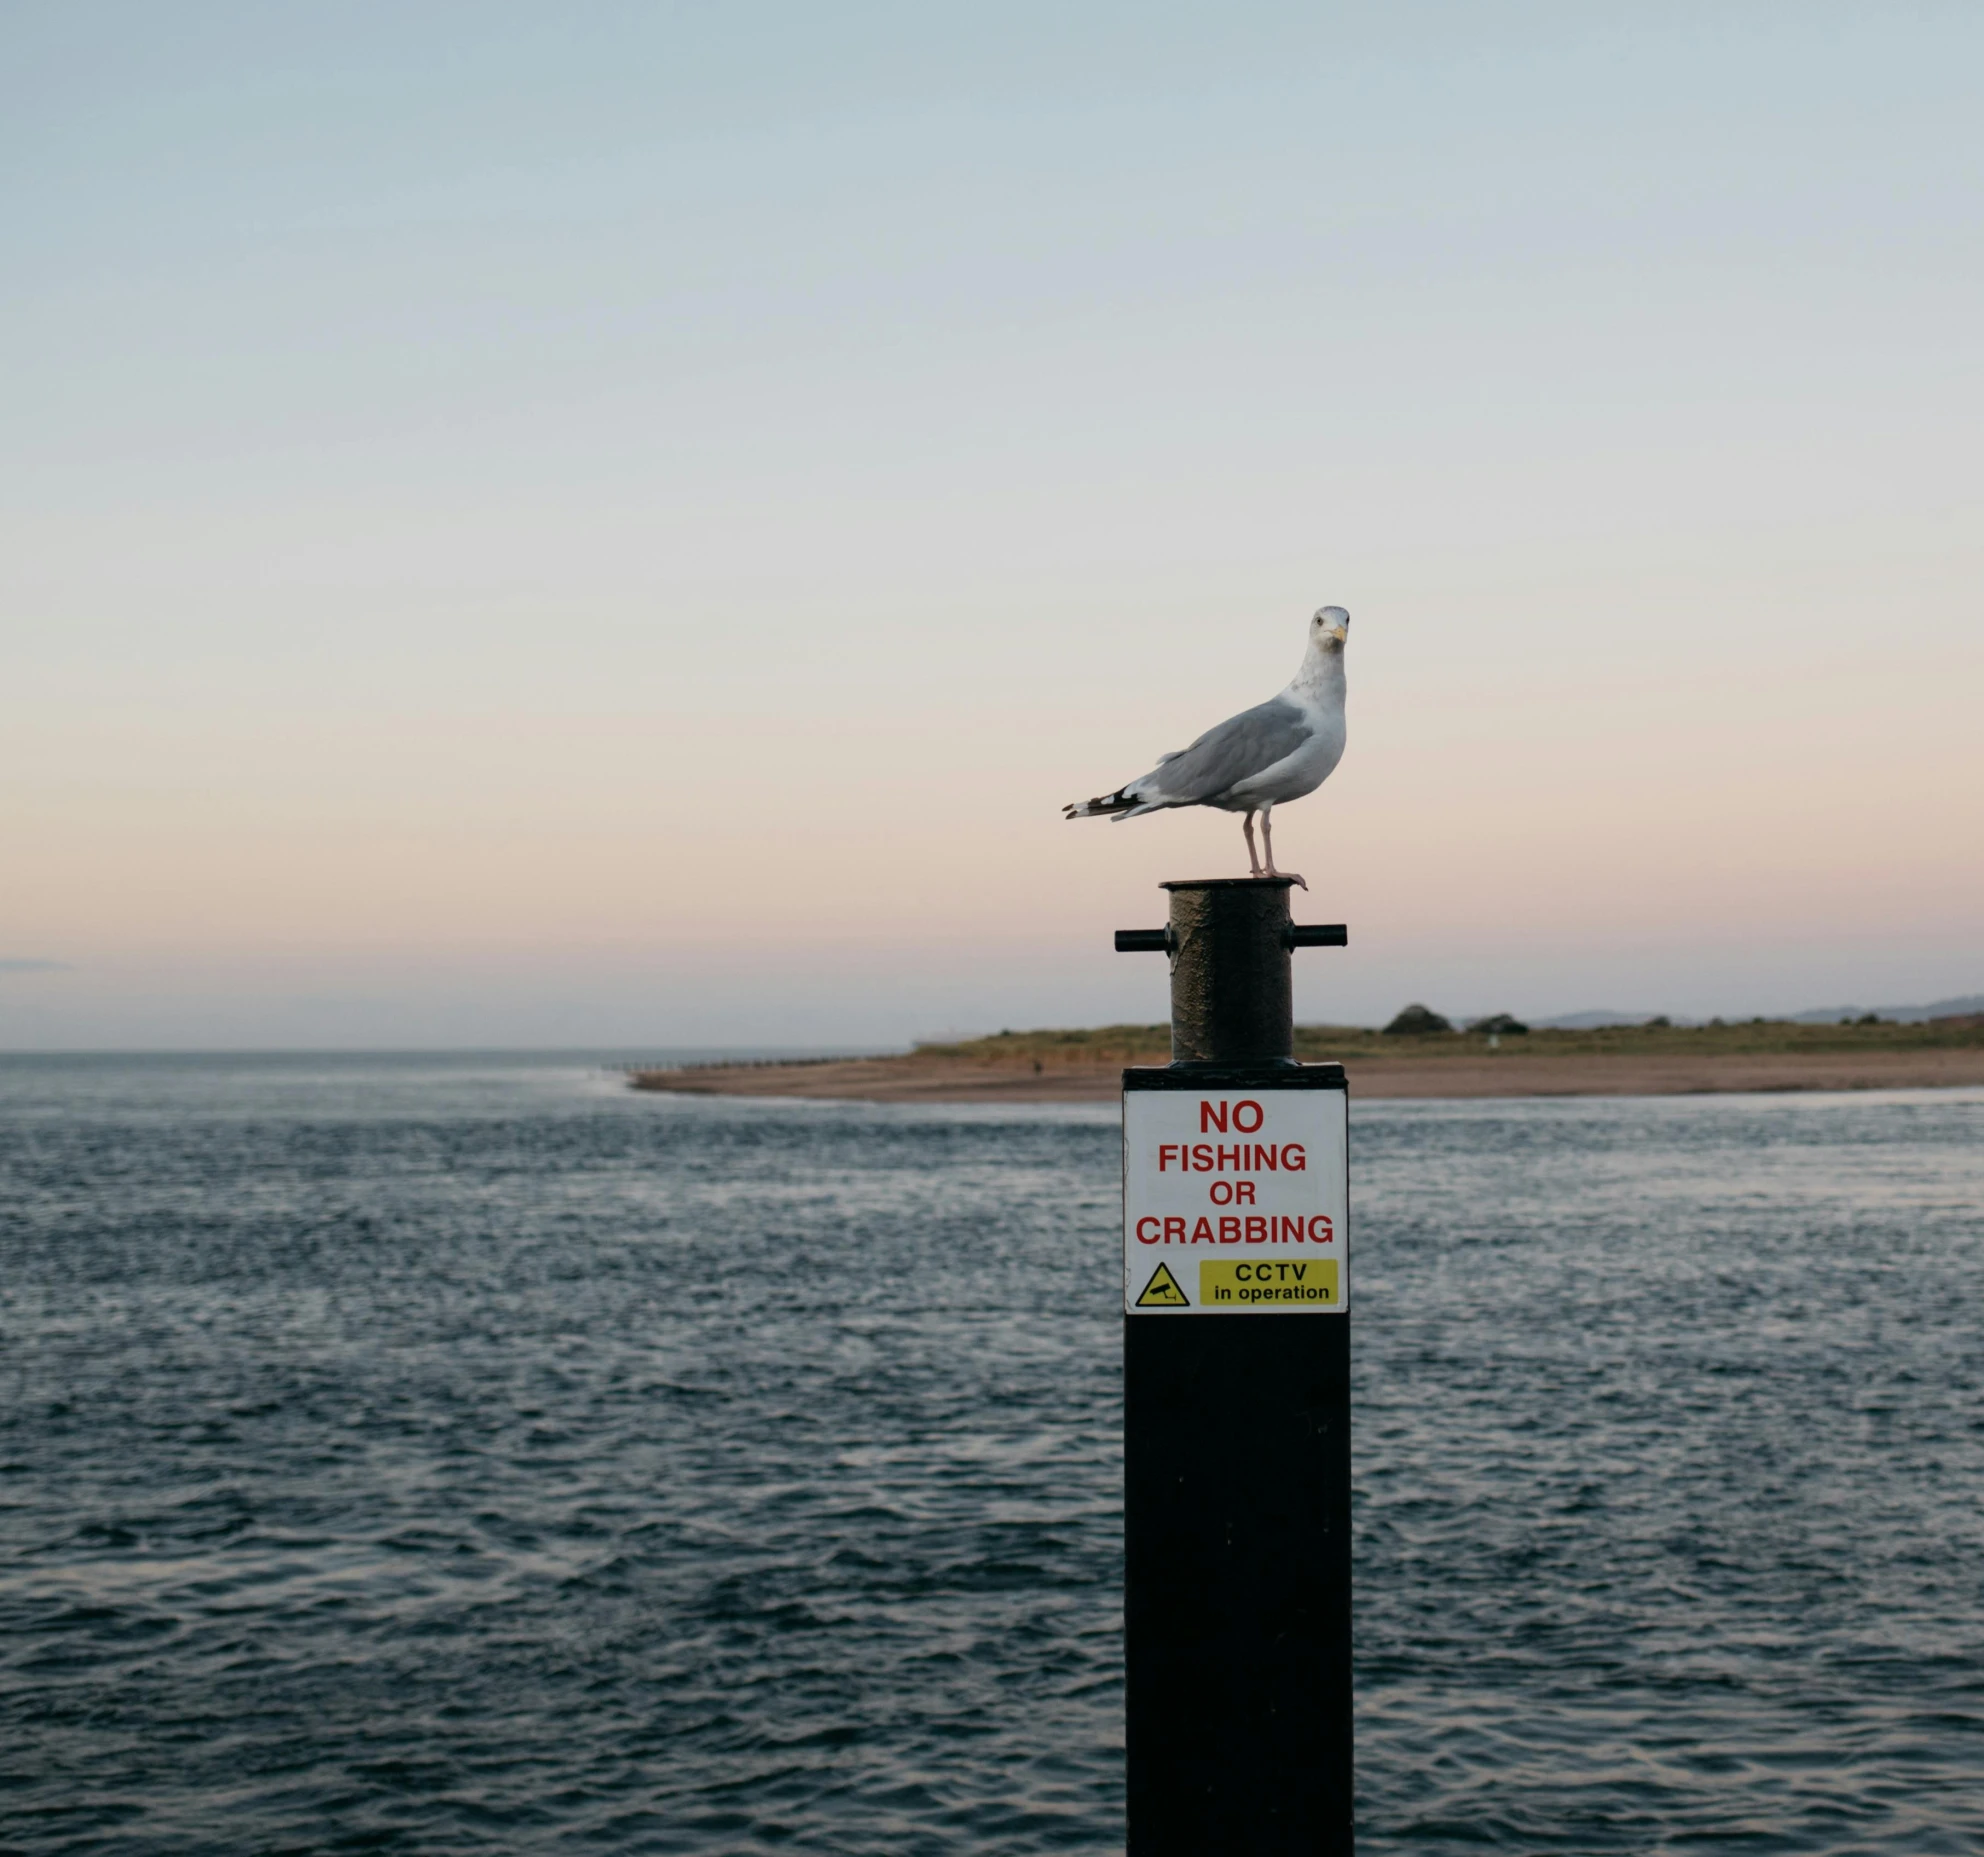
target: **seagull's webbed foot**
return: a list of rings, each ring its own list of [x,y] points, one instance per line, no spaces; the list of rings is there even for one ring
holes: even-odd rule
[[[1271,867],[1263,874],[1267,876],[1285,879],[1306,891],[1308,887],[1306,881],[1301,875],[1277,870]]]

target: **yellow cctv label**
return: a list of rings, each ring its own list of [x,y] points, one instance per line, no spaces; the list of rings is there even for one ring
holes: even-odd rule
[[[1199,1267],[1199,1306],[1268,1306],[1272,1305],[1326,1307],[1336,1304],[1338,1297],[1338,1262],[1334,1259],[1305,1259],[1201,1260]]]

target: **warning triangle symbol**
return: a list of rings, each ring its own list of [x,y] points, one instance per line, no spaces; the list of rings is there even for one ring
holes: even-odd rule
[[[1160,1263],[1134,1306],[1141,1308],[1152,1307],[1189,1307],[1188,1300],[1165,1263]]]

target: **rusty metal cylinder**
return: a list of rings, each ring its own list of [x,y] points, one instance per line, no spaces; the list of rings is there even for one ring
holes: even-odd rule
[[[1249,1064],[1293,1062],[1292,941],[1289,896],[1292,878],[1261,878],[1172,881],[1161,886],[1171,895],[1167,939],[1170,967],[1173,1063]]]

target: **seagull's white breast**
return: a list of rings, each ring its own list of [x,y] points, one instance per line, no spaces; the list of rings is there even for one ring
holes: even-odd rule
[[[1305,796],[1318,788],[1339,763],[1345,749],[1347,733],[1343,710],[1321,711],[1306,703],[1313,732],[1298,749],[1231,788],[1224,805],[1254,807],[1278,804]]]

